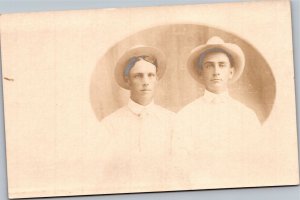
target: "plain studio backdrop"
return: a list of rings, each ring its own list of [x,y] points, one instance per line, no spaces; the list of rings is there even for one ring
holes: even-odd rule
[[[234,43],[243,49],[246,59],[246,66],[241,78],[235,84],[231,85],[230,94],[238,100],[242,102],[255,111],[262,123],[266,120],[270,113],[275,99],[275,80],[270,67],[264,58],[253,46],[237,36],[215,28],[192,24],[171,24],[169,25],[159,26],[135,33],[119,42],[108,50],[106,54],[102,57],[96,67],[91,80],[91,103],[99,121],[108,114],[127,103],[129,92],[119,87],[115,80],[114,73],[114,68],[116,63],[123,53],[131,47],[139,45],[144,45],[156,47],[162,50],[166,56],[167,60],[166,72],[159,82],[158,90],[154,99],[156,103],[174,112],[178,112],[183,106],[203,95],[204,86],[194,80],[188,71],[186,65],[188,57],[193,48],[199,45],[205,44],[208,39],[214,36],[220,36],[225,42]]]

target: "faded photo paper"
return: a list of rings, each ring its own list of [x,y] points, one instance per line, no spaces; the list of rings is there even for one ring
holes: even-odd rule
[[[293,185],[299,184],[293,56],[292,43],[290,2],[285,0],[252,2],[134,8],[12,14],[1,15],[1,42],[8,182],[9,198],[15,198],[127,193],[207,189]]]

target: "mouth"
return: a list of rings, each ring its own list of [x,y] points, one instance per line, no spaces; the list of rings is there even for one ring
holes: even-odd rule
[[[212,79],[211,81],[215,82],[219,82],[223,80],[221,79]]]
[[[148,89],[144,89],[140,91],[144,92],[148,92],[153,91]]]

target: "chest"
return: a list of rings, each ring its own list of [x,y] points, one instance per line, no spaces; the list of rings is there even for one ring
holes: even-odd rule
[[[170,122],[166,119],[151,115],[141,117],[134,115],[131,116],[118,121],[116,125],[112,127],[113,136],[118,152],[126,152],[132,154],[138,154],[142,152],[144,154],[154,155],[164,153],[166,153],[168,150],[171,137],[171,131]]]

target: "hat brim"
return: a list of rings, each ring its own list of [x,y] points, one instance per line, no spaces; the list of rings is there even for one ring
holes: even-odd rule
[[[166,58],[163,52],[158,49],[158,48],[147,46],[143,46],[139,45],[131,48],[122,55],[118,61],[115,68],[115,78],[118,84],[123,88],[129,90],[129,88],[124,76],[124,71],[127,66],[129,61],[132,57],[145,56],[150,56],[156,58],[157,62],[157,67],[156,65],[157,73],[157,78],[160,79],[163,75],[165,71],[166,67]]]
[[[199,59],[200,55],[210,49],[216,48],[221,49],[222,49],[232,56],[234,71],[233,76],[229,81],[229,83],[232,83],[239,79],[244,69],[245,63],[245,57],[243,52],[240,47],[234,44],[228,43],[224,43],[222,44],[209,44],[201,45],[193,49],[191,52],[187,62],[187,67],[189,72],[194,79],[202,84],[203,84],[203,79],[199,73]]]

